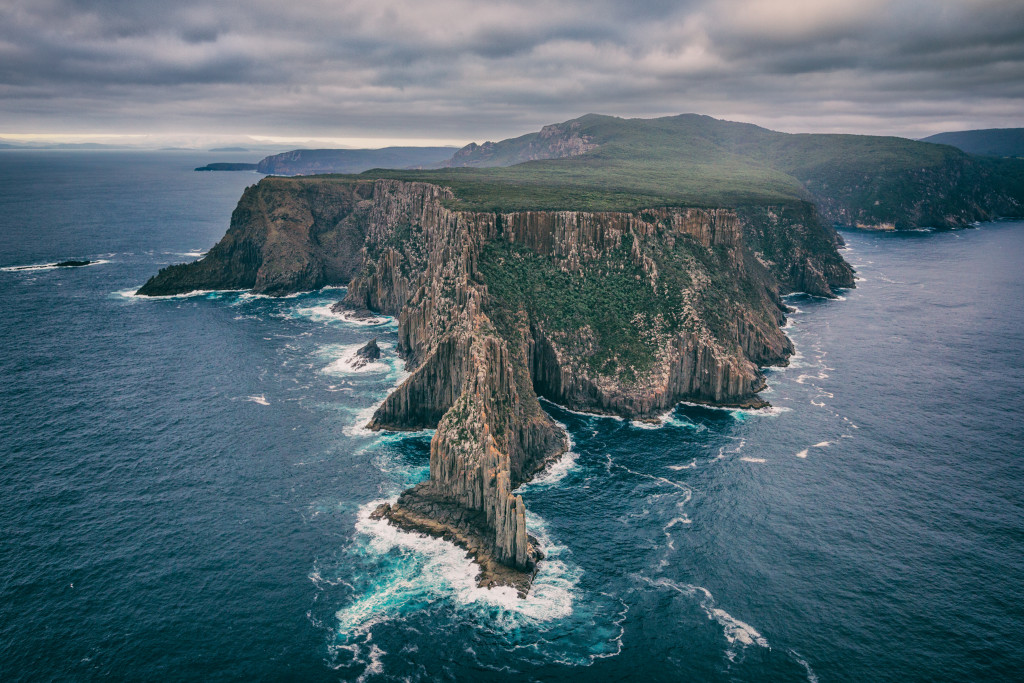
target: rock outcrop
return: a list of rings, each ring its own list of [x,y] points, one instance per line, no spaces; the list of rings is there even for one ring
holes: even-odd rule
[[[377,343],[377,339],[373,338],[362,347],[358,349],[352,362],[352,368],[357,369],[364,367],[368,364],[379,359],[381,355],[380,349]]]
[[[685,399],[725,405],[765,405],[756,395],[764,383],[758,366],[786,363],[793,347],[780,328],[785,316],[779,293],[799,289],[830,297],[836,287],[852,286],[852,271],[835,251],[835,236],[806,204],[742,209],[656,208],[638,212],[478,212],[453,210],[450,190],[418,182],[271,178],[246,191],[226,236],[201,262],[163,270],[139,292],[145,294],[240,286],[274,294],[348,281],[345,311],[366,309],[398,316],[398,349],[413,374],[387,397],[367,426],[377,429],[437,428],[431,442],[429,479],[375,512],[398,526],[447,538],[467,549],[481,566],[481,585],[511,585],[525,595],[542,555],[527,526],[524,500],[514,490],[567,448],[567,437],[539,406],[538,394],[571,407],[645,420]]]

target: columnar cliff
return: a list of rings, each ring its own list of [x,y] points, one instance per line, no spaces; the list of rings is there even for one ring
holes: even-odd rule
[[[514,490],[567,447],[565,436],[540,407],[538,395],[580,409],[648,420],[684,399],[727,405],[764,406],[756,394],[764,385],[759,366],[786,363],[793,347],[780,328],[785,316],[779,293],[799,289],[830,297],[834,288],[852,286],[852,271],[835,250],[835,235],[806,203],[732,209],[660,208],[631,212],[495,212],[458,210],[451,191],[425,182],[314,179],[267,179],[245,193],[226,236],[202,261],[161,271],[139,293],[168,293],[229,285],[280,294],[314,286],[348,283],[347,302],[399,317],[399,350],[413,374],[381,404],[368,426],[375,429],[437,428],[431,444],[430,478],[374,513],[402,527],[442,536],[464,546],[482,566],[481,583],[513,585],[524,595],[542,556],[527,528],[524,501]]]

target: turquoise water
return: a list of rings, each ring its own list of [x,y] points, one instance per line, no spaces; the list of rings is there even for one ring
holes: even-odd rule
[[[571,454],[522,490],[548,558],[528,600],[474,587],[472,565],[453,547],[367,520],[366,511],[427,475],[430,434],[373,434],[360,429],[370,411],[404,375],[391,318],[360,326],[329,314],[340,288],[275,300],[231,291],[146,301],[129,294],[162,265],[195,258],[222,236],[236,199],[257,174],[191,172],[213,158],[189,154],[1,152],[0,162],[0,267],[42,265],[76,257],[104,261],[84,268],[0,271],[2,355],[0,359],[0,680],[180,679],[233,680],[949,680],[1014,678],[1024,665],[1018,641],[1024,620],[1024,447],[1018,394],[1024,385],[1024,287],[1019,276],[1024,223],[1004,222],[953,233],[845,234],[861,282],[838,302],[793,295],[789,332],[799,351],[790,368],[769,371],[771,411],[732,411],[681,405],[657,428],[545,406],[575,441]],[[371,336],[382,342],[382,362],[352,373],[346,357]]]

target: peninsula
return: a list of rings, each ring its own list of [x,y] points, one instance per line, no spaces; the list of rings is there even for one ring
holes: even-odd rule
[[[540,406],[540,396],[575,409],[650,420],[683,400],[726,406],[762,407],[763,367],[786,364],[794,349],[782,329],[786,311],[780,296],[797,290],[824,297],[854,285],[853,270],[841,257],[834,224],[897,229],[964,226],[978,220],[1024,214],[1024,162],[971,156],[952,147],[894,138],[840,135],[791,135],[695,115],[645,120],[589,115],[515,139],[469,146],[455,153],[444,169],[264,179],[244,192],[224,237],[201,261],[164,268],[139,290],[139,295],[169,295],[200,289],[247,289],[272,296],[347,284],[344,306],[398,317],[398,349],[412,375],[386,398],[367,426],[373,429],[406,430],[437,428],[430,445],[430,478],[374,512],[397,526],[449,539],[467,549],[481,567],[480,585],[511,585],[524,596],[543,557],[527,526],[524,501],[515,489],[567,448],[567,438]]]

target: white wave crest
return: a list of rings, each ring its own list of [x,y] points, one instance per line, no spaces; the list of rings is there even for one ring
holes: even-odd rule
[[[343,375],[354,373],[379,373],[391,371],[393,366],[381,360],[367,361],[356,354],[365,344],[357,344],[327,347],[321,351],[337,356],[330,364],[323,368],[322,372],[326,374]],[[379,344],[381,351],[390,350],[391,346],[387,344]]]
[[[724,637],[729,645],[726,654],[731,660],[737,652],[731,647],[738,644],[743,647],[754,645],[764,648],[770,647],[766,639],[751,625],[734,617],[726,611],[716,606],[714,598],[710,591],[704,587],[687,584],[677,583],[666,578],[654,580],[643,576],[635,575],[639,579],[654,587],[670,589],[684,595],[698,597],[700,606],[710,620],[717,622],[722,628]]]

